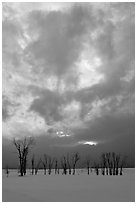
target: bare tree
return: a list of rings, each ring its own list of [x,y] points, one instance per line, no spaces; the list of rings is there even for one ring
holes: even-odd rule
[[[113,171],[113,175],[116,175],[116,153],[114,152],[112,152],[112,161]]]
[[[67,173],[67,159],[64,155],[63,158],[61,160],[61,164],[63,171],[63,173],[61,173],[66,175]]]
[[[32,172],[31,172],[33,176],[34,172],[34,168],[35,164],[34,163],[34,158],[35,160],[34,153],[31,159]]]
[[[86,165],[88,172],[88,176],[90,172],[91,159],[90,156],[87,156],[86,159]]]
[[[57,172],[59,175],[59,168],[58,166]]]
[[[57,174],[58,168],[58,161],[59,160],[55,159],[55,174]]]
[[[37,163],[35,169],[35,175],[37,175],[39,168],[39,167],[41,163],[41,158],[40,158]]]
[[[44,175],[46,175],[47,170],[48,158],[46,154],[44,154],[44,160],[42,161],[44,169]]]
[[[73,169],[73,175],[75,175],[76,165],[79,160],[80,160],[80,156],[79,153],[76,152],[72,157],[72,161]]]
[[[69,154],[67,154],[67,164],[69,171],[69,175],[71,175],[71,165],[70,161]]]
[[[116,173],[114,174],[118,175],[119,173],[119,168],[120,158],[120,154],[116,155],[116,160],[115,158],[116,162]]]
[[[51,158],[49,155],[48,158],[48,170],[49,176],[51,174],[51,170],[54,162],[54,158]]]
[[[112,161],[111,153],[109,152],[110,153],[106,153],[106,158],[108,165],[109,171],[109,175],[112,175],[113,164]]]
[[[105,153],[104,152],[101,156],[102,162],[102,166],[101,164],[102,168],[102,175],[105,175],[105,170],[106,168],[106,173],[108,176],[108,171],[107,162],[107,158]]]
[[[102,168],[102,174],[104,175],[105,170],[106,168],[106,173],[108,176],[108,169],[109,171],[109,175],[118,175],[120,173],[121,176],[123,171],[122,171],[124,164],[125,166],[126,158],[128,157],[123,157],[123,160],[120,154],[116,154],[115,152],[109,152],[107,153],[103,153],[101,158],[102,158],[101,164]]]
[[[28,154],[30,150],[30,148],[34,143],[34,139],[31,137],[27,138],[25,137],[24,139],[20,140],[18,140],[14,138],[13,143],[15,146],[16,147],[19,159],[20,171],[20,175],[22,176],[26,174],[26,170],[27,160]]]

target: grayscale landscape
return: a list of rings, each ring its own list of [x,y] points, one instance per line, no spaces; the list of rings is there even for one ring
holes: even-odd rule
[[[2,202],[135,202],[135,196],[135,2],[130,2],[85,2],[63,2],[57,3],[49,2],[4,2],[2,6]]]

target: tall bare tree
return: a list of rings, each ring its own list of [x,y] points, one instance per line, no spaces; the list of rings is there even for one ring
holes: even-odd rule
[[[102,172],[103,176],[106,168],[106,174],[108,175],[109,172],[109,175],[120,175],[118,174],[122,175],[123,173],[123,167],[125,166],[126,162],[126,158],[127,158],[126,156],[122,157],[121,154],[118,154],[114,152],[110,152],[106,153],[103,153],[101,156],[101,160],[102,158],[101,162]]]
[[[55,159],[55,174],[57,174],[58,168],[58,161],[59,160]]]
[[[102,166],[101,164],[102,170],[102,175],[105,175],[105,170],[106,168],[106,173],[108,176],[108,171],[107,162],[107,158],[105,153],[104,152],[101,156],[102,162]]]
[[[34,163],[35,160],[34,153],[31,159],[32,172],[31,172],[33,176],[34,172],[34,168],[35,164]]]
[[[90,172],[91,159],[90,156],[87,156],[85,160],[86,160],[86,165],[88,172],[88,176]]]
[[[34,138],[30,137],[29,138],[25,137],[25,138],[19,140],[14,138],[13,140],[13,144],[14,144],[17,150],[18,155],[19,159],[20,173],[21,177],[22,176],[26,174],[26,170],[27,160],[28,154],[32,145],[34,145]]]
[[[61,173],[66,175],[67,173],[67,160],[66,156],[62,156],[64,157],[61,159],[61,164],[63,171],[63,173]]]
[[[67,164],[69,172],[69,175],[71,175],[71,164],[69,154],[67,154]]]
[[[39,167],[41,163],[41,158],[40,158],[37,163],[35,167],[35,175],[37,175],[39,168]]]
[[[107,153],[106,154],[106,159],[108,164],[109,170],[109,175],[112,175],[113,163],[112,162],[111,153],[109,152]]]
[[[112,161],[113,171],[113,175],[116,175],[116,153],[114,152],[112,152]]]
[[[50,156],[48,156],[48,172],[50,176],[52,168],[54,162],[54,158],[53,158]]]
[[[80,160],[80,156],[78,152],[74,153],[74,155],[72,156],[72,160],[73,170],[73,175],[75,175],[76,165],[79,160]]]
[[[44,175],[46,175],[47,171],[48,158],[49,157],[45,154],[44,153],[44,158],[42,162],[43,163],[44,171]]]
[[[116,157],[116,173],[114,174],[118,175],[119,173],[119,168],[120,158],[120,154],[117,154]]]

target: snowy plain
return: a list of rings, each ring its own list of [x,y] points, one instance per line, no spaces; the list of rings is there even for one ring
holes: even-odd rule
[[[2,184],[2,201],[5,202],[135,202],[135,169],[125,169],[123,176],[105,176],[101,175],[97,176],[93,171],[90,175],[87,175],[87,171],[85,170],[77,170],[76,175],[62,175],[61,173],[58,175],[54,175],[54,171],[51,175],[43,175],[43,170],[39,170],[38,175],[31,175],[29,169],[26,176],[22,177],[18,176],[17,170],[11,170],[8,179],[3,169]]]

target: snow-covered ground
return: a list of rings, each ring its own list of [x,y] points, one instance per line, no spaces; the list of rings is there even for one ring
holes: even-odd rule
[[[43,171],[39,171],[37,176],[33,175],[28,174],[24,177],[19,177],[16,171],[11,170],[8,179],[3,171],[2,190],[2,197],[3,202],[36,202],[76,202],[74,201],[81,202],[113,202],[111,201],[117,202],[119,201],[126,202],[130,201],[131,202],[135,201],[135,173],[134,169],[125,169],[123,176],[103,176],[101,175],[97,176],[93,173],[89,175],[87,175],[86,171],[77,170],[77,175],[73,176],[74,175],[54,175],[54,173],[51,175],[43,175]]]

